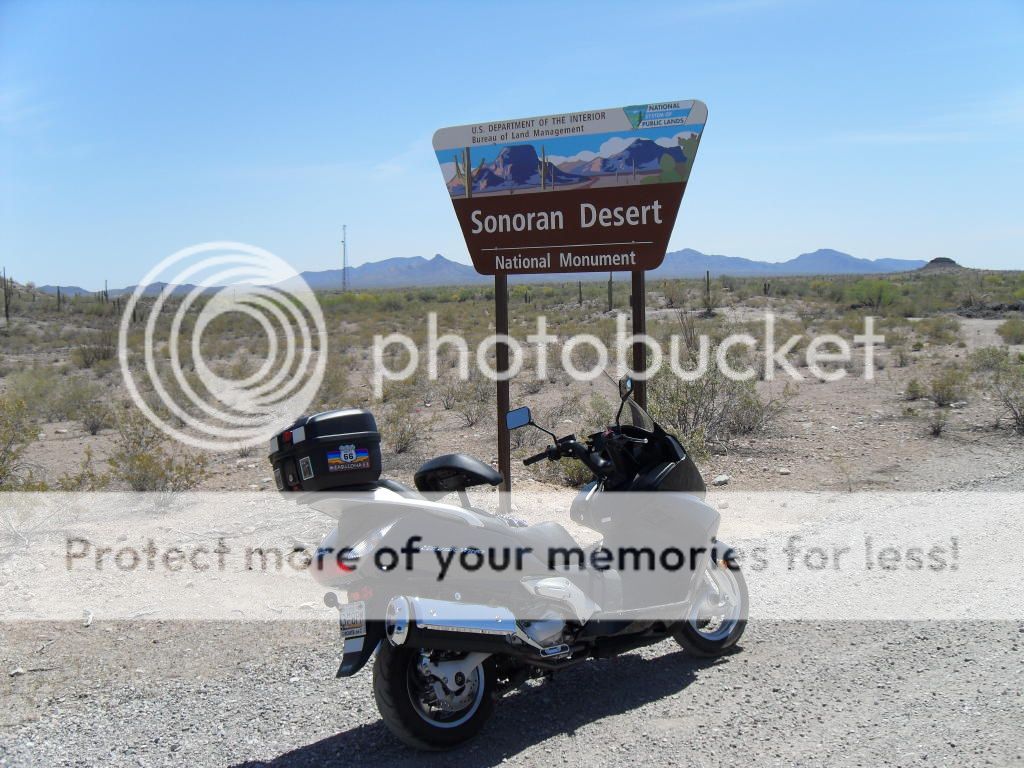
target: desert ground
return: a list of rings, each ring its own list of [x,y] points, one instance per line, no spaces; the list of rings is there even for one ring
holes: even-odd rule
[[[655,282],[648,286],[649,331],[660,340],[700,331],[717,343],[731,331],[757,333],[766,311],[778,317],[777,336],[860,333],[869,315],[886,338],[870,381],[858,346],[838,382],[817,381],[806,366],[806,340],[790,356],[803,381],[769,380],[759,351],[740,353],[759,373],[744,385],[651,381],[650,410],[691,449],[723,515],[723,531],[738,542],[776,546],[795,530],[809,537],[844,524],[896,525],[873,508],[837,516],[836,507],[781,503],[771,515],[755,513],[741,503],[744,494],[828,494],[841,499],[867,494],[1000,494],[1004,506],[1024,489],[1024,307],[1024,273],[939,270],[872,278],[729,279]],[[473,765],[610,765],[624,762],[711,765],[728,761],[783,765],[1023,764],[1020,663],[1023,617],[1011,610],[929,621],[752,620],[737,652],[709,664],[688,657],[672,642],[574,669],[508,697],[483,735],[454,756]],[[423,763],[389,736],[373,707],[368,668],[349,680],[333,679],[341,648],[330,621],[195,621],[181,617],[83,621],[78,611],[67,621],[0,621],[0,765],[302,765]],[[227,491],[277,495],[262,447],[209,452],[177,446],[147,426],[127,397],[116,357],[115,329],[124,299],[92,296],[62,302],[18,284],[10,323],[0,330],[1,488],[18,491]],[[456,450],[496,463],[493,383],[454,381],[450,355],[435,383],[422,374],[373,394],[370,346],[375,333],[405,332],[422,344],[427,311],[436,311],[441,332],[465,334],[472,348],[493,324],[491,294],[480,287],[320,295],[328,325],[328,372],[311,410],[362,405],[377,414],[384,442],[384,475],[408,483],[424,459]],[[562,341],[582,331],[610,340],[616,314],[628,308],[627,289],[617,284],[609,312],[605,285],[568,282],[512,287],[512,334],[525,336],[542,313]],[[538,361],[528,355],[524,372],[512,384],[512,400],[559,434],[590,432],[607,422],[615,396],[614,374],[579,383],[554,365],[542,381],[531,375]],[[591,533],[567,521],[568,503],[584,476],[571,463],[525,467],[513,460],[513,490],[524,494],[515,511],[529,520],[555,519],[583,540]],[[256,325],[234,316],[208,326],[202,352],[224,377],[248,376],[267,347]],[[28,604],[13,566],[27,556],[17,518],[0,527],[0,596],[8,610]],[[312,543],[333,524],[301,510],[291,522]],[[543,448],[544,435],[522,432],[513,444],[514,460]],[[1003,506],[999,524],[1007,542],[1020,534],[1020,517]],[[980,532],[990,510],[967,508],[961,514]],[[130,348],[140,347],[139,320],[131,325]],[[319,602],[321,592],[310,580],[307,599]],[[153,523],[178,530],[182,523],[168,519]]]

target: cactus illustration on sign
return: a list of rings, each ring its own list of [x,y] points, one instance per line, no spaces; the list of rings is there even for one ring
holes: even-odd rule
[[[470,148],[466,147],[462,151],[463,156],[461,166],[458,154],[454,156],[455,170],[455,177],[460,180],[465,191],[465,198],[472,198],[472,187],[474,174],[471,167],[470,152]],[[481,159],[481,167],[483,164],[483,159]]]

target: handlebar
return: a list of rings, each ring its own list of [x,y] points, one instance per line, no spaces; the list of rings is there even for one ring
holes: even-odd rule
[[[545,450],[533,456],[527,458],[523,460],[523,465],[528,466],[538,462],[546,458],[549,458],[548,453],[548,449]]]
[[[577,458],[598,475],[607,474],[613,467],[612,462],[602,458],[586,444],[576,440],[575,436],[570,435],[557,441],[555,445],[548,446],[545,450],[523,460],[524,466],[528,466],[545,459],[555,461],[565,457]]]

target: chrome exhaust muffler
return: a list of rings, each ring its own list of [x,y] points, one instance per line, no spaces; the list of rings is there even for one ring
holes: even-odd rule
[[[449,650],[507,650],[514,638],[524,639],[513,614],[508,608],[417,597],[396,596],[389,601],[385,618],[385,631],[389,642],[396,647],[407,643],[416,647]]]

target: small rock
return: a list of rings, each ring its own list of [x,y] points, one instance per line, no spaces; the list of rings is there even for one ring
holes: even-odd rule
[[[723,474],[715,477],[712,482],[712,485],[717,486],[724,486],[730,482],[731,478],[728,474]]]
[[[69,430],[61,428],[57,428],[59,429],[55,429],[55,434],[67,434]]]
[[[26,674],[26,670],[24,668],[18,667],[10,671],[9,676],[14,677],[20,676]]]
[[[784,467],[779,469],[779,474],[784,476],[791,475],[792,473],[790,469]]]

